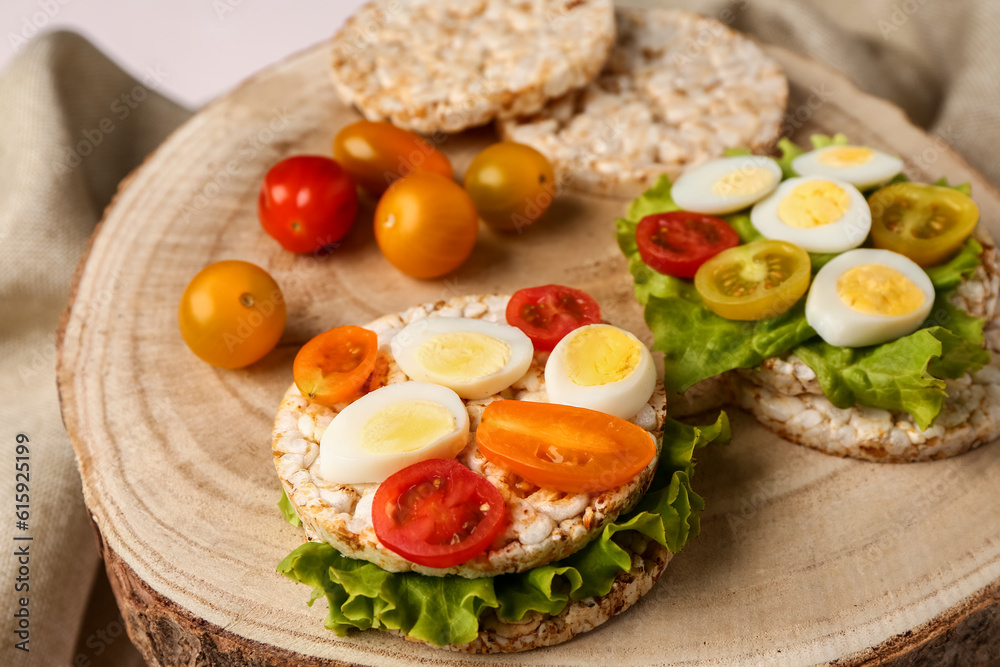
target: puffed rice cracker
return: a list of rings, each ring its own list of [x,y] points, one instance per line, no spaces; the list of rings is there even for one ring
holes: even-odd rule
[[[499,120],[497,129],[504,139],[531,145],[552,160],[560,184],[581,192],[633,198],[652,186],[662,173],[674,178],[685,170],[721,156],[726,148],[765,149],[778,139],[788,96],[788,82],[779,66],[752,41],[713,19],[676,9],[616,9],[618,37],[606,66],[591,85],[558,99],[530,118]]]
[[[421,133],[456,132],[502,118],[536,113],[550,100],[589,83],[603,66],[615,37],[612,0],[372,0],[351,17],[333,39],[332,79],[339,95],[346,102],[354,104],[370,120],[387,120],[398,126]]]

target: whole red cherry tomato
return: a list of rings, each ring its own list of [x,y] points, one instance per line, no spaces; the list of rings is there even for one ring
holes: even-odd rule
[[[346,171],[334,160],[321,156],[301,155],[288,158],[274,165],[267,173],[260,189],[258,204],[258,215],[263,228],[287,250],[298,253],[311,253],[337,242],[345,236],[353,225],[358,204],[355,185]]]

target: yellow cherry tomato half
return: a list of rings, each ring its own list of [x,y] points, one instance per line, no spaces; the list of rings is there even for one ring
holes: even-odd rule
[[[351,176],[357,184],[376,197],[381,194],[397,179],[419,172],[429,172],[438,174],[449,179],[453,178],[452,165],[447,157],[418,135],[385,122],[360,121],[342,128],[335,137],[333,145],[334,158]]]
[[[231,260],[217,262],[204,268],[189,283],[182,295],[178,311],[180,332],[186,344],[199,358],[213,366],[230,369],[243,367],[258,361],[274,348],[283,332],[286,320],[286,307],[283,295],[278,285],[266,271],[250,262]]]
[[[905,182],[888,186],[877,191],[868,198],[872,213],[872,238],[875,246],[905,255],[922,267],[929,267],[945,261],[959,249],[974,229],[979,219],[979,209],[975,202],[965,194],[952,188],[926,184]]]
[[[395,182],[381,198],[376,209],[374,220],[376,242],[387,260],[405,274],[417,278],[426,279],[442,276],[458,268],[472,252],[478,232],[478,216],[469,195],[455,182],[436,174],[419,172]]]
[[[806,292],[810,283],[811,267],[809,254],[798,246],[782,241],[762,240],[724,250],[707,261],[698,269],[694,281],[695,287],[709,309],[723,317],[735,320],[755,320],[775,317],[790,309]]]
[[[556,194],[556,182],[552,165],[546,157],[530,146],[513,142],[501,142],[484,149],[473,161],[465,174],[464,187],[471,197],[481,218],[492,228],[501,231],[520,231],[536,222],[550,206]]]

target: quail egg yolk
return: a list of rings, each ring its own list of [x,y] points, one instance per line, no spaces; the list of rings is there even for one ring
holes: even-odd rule
[[[868,163],[875,158],[875,152],[870,148],[858,146],[845,146],[827,149],[821,153],[817,158],[819,163],[835,168],[846,168],[858,166]]]
[[[362,428],[360,434],[360,443],[362,448],[374,454],[388,455],[415,451],[433,443],[453,432],[456,424],[455,418],[446,407],[432,401],[410,400],[390,404],[379,410],[369,418]]]
[[[460,331],[435,335],[423,342],[417,351],[417,361],[430,372],[453,379],[458,382],[468,382],[497,373],[508,363],[511,355],[510,345],[504,341],[486,334],[475,332]]]
[[[823,180],[811,180],[796,186],[790,194],[782,199],[778,207],[778,218],[786,225],[797,228],[813,228],[835,223],[846,213],[850,205],[849,195],[844,189],[831,182]]]
[[[924,304],[926,297],[922,290],[909,278],[894,268],[877,264],[865,264],[851,268],[839,276],[836,284],[837,292],[842,301],[854,310],[864,314],[891,317],[902,316],[915,311]]]
[[[585,328],[568,341],[565,357],[565,366],[567,375],[574,384],[581,386],[598,386],[622,380],[632,374],[640,363],[640,344],[621,331],[610,327]]]
[[[713,193],[720,196],[742,196],[753,195],[769,188],[776,179],[773,173],[762,167],[751,167],[745,169],[741,169],[729,173],[715,182],[712,187]]]

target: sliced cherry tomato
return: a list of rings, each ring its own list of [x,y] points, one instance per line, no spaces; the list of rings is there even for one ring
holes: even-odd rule
[[[506,307],[506,319],[509,324],[522,330],[531,340],[535,349],[539,351],[551,351],[564,336],[575,329],[586,325],[601,323],[601,317],[599,305],[590,295],[579,289],[558,285],[547,285],[522,289],[514,293]]]
[[[449,179],[453,179],[453,170],[449,159],[418,135],[385,122],[359,121],[341,129],[334,139],[333,150],[334,157],[351,175],[357,184],[376,197],[385,191],[395,180],[417,172],[435,173]]]
[[[296,356],[293,365],[294,380],[302,395],[319,404],[330,406],[360,397],[368,380],[375,369],[378,350],[377,334],[370,330],[355,326],[340,326],[327,331],[313,338],[302,347]]]
[[[869,202],[872,212],[872,239],[877,248],[891,250],[907,256],[922,267],[929,267],[945,261],[959,249],[974,229],[979,219],[979,208],[972,199],[960,191],[948,187],[906,182],[887,186],[870,195]]]
[[[346,235],[353,225],[358,204],[355,185],[348,174],[337,162],[323,156],[301,155],[288,158],[274,165],[268,172],[261,186],[258,201],[258,215],[263,228],[287,250],[298,253],[311,253],[337,242]]]
[[[181,333],[186,345],[203,361],[220,368],[241,368],[259,360],[275,346],[282,334],[286,320],[286,306],[282,292],[272,277],[260,267],[244,261],[229,260],[214,263],[206,267],[193,278],[184,291],[178,309],[178,320]]]
[[[645,216],[639,223],[636,232],[638,248],[643,261],[652,268],[661,273],[684,278],[692,278],[703,263],[723,250],[737,246],[740,238],[735,230],[722,219],[703,214],[686,211],[673,211]]]
[[[467,193],[454,181],[432,173],[417,173],[395,182],[382,197],[376,209],[374,222],[376,242],[384,255],[397,269],[410,276],[423,279],[439,277],[459,267],[472,252],[478,232],[478,217],[473,204]]]
[[[720,316],[735,320],[754,320],[774,317],[788,310],[805,294],[810,282],[811,266],[809,254],[798,246],[784,241],[762,240],[725,250],[703,264],[695,276],[694,285],[708,308]]]
[[[500,142],[487,147],[472,161],[464,177],[464,187],[472,199],[480,216],[491,228],[505,232],[520,232],[538,220],[550,206],[556,194],[555,175],[551,164],[545,156],[530,146],[513,142]]]
[[[570,406],[514,400],[498,400],[490,403],[483,412],[477,432],[478,448],[489,461],[510,471],[534,485],[568,493],[598,492],[617,487],[630,481],[650,463],[656,454],[655,441],[650,433],[633,423],[601,412]]]
[[[376,536],[385,547],[414,563],[435,568],[448,568],[465,562],[485,551],[505,526],[506,508],[500,492],[485,478],[452,459],[430,459],[412,465],[386,478],[376,490],[372,507],[372,520]]]

